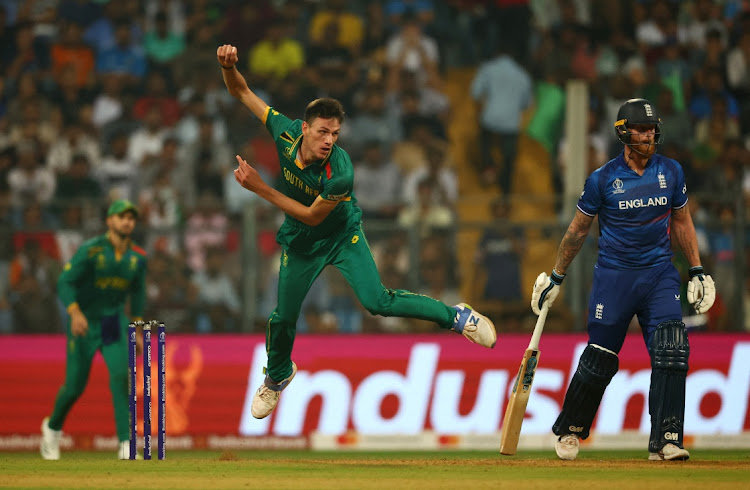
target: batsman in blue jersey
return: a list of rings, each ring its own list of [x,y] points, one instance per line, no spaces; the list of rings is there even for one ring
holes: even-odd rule
[[[651,359],[652,372],[649,399],[651,430],[649,445],[649,460],[687,460],[690,454],[683,446],[685,390],[690,348],[680,306],[680,276],[672,263],[671,241],[676,240],[691,266],[686,298],[699,314],[707,312],[715,300],[715,284],[701,266],[695,230],[687,205],[688,199],[683,170],[678,162],[654,153],[662,138],[659,119],[653,106],[646,99],[630,99],[620,107],[615,124],[616,135],[624,145],[624,151],[590,175],[579,200],[576,214],[560,244],[557,259],[551,274],[541,273],[535,283],[532,298],[532,310],[538,314],[544,305],[551,306],[558,293],[567,269],[583,244],[595,216],[599,219],[599,251],[590,298],[587,328],[589,339],[567,391],[562,410],[552,429],[557,436],[556,451],[561,460],[574,460],[578,454],[579,439],[586,439],[606,388],[618,369],[618,354],[623,344],[631,318],[637,316]]]

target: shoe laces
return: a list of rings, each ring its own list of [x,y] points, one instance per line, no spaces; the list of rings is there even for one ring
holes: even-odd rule
[[[568,434],[566,435],[561,437],[560,440],[561,444],[568,446],[573,447],[577,446],[578,440],[577,436],[576,436],[572,434]]]
[[[276,401],[279,396],[279,392],[272,390],[263,384],[258,391],[258,395],[261,400],[266,403],[272,403]]]

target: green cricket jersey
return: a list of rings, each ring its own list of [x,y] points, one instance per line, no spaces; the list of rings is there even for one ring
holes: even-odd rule
[[[145,306],[145,280],[147,265],[146,251],[133,244],[120,258],[116,257],[114,247],[105,234],[84,242],[64,268],[58,281],[58,293],[66,309],[75,302],[89,321],[95,321],[105,316],[119,314],[123,311],[128,296],[130,295],[131,316],[142,317]]]
[[[322,223],[314,227],[307,225],[288,215],[277,234],[277,242],[283,247],[307,254],[313,254],[318,251],[327,249],[339,239],[338,235],[357,225],[361,219],[361,210],[357,205],[353,190],[353,166],[349,155],[335,144],[327,157],[321,161],[305,167],[297,156],[302,140],[302,120],[290,120],[269,106],[263,118],[264,124],[274,138],[281,168],[281,182],[278,190],[287,196],[307,206],[311,205],[318,196],[330,201],[340,201]]]

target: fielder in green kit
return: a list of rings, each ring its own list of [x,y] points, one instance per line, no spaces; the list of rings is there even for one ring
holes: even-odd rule
[[[225,45],[217,48],[217,56],[228,91],[252,111],[265,125],[275,140],[282,174],[280,191],[268,186],[260,177],[256,170],[238,155],[235,178],[242,186],[275,205],[286,213],[286,219],[276,235],[283,251],[280,267],[277,307],[268,320],[266,339],[268,362],[265,380],[254,396],[251,411],[255,419],[269,416],[277,404],[281,392],[295,376],[297,367],[290,359],[302,302],[315,279],[327,265],[333,265],[339,269],[364,307],[374,315],[407,317],[433,321],[441,327],[461,333],[471,341],[487,347],[494,347],[497,339],[495,328],[491,321],[465,304],[452,307],[432,298],[402,290],[387,289],[383,285],[361,226],[361,210],[357,207],[353,189],[353,166],[347,153],[336,145],[344,112],[340,103],[334,99],[325,98],[312,101],[307,107],[303,121],[292,121],[269,106],[252,92],[235,66],[238,59],[236,46]]]
[[[86,387],[93,358],[97,351],[101,351],[108,369],[118,440],[118,458],[129,459],[129,415],[128,392],[127,327],[129,321],[124,312],[126,301],[130,296],[130,311],[135,320],[141,318],[145,305],[145,279],[147,267],[146,252],[132,242],[130,237],[134,229],[138,212],[137,208],[127,200],[113,201],[108,210],[107,233],[89,240],[82,244],[64,268],[58,282],[58,293],[70,316],[66,326],[67,354],[65,381],[57,396],[52,415],[43,421],[40,451],[43,459],[55,460],[60,458],[60,436],[67,415]],[[141,335],[136,337],[142,344]]]

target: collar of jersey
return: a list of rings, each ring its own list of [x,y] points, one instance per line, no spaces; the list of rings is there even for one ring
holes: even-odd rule
[[[624,150],[623,150],[618,157],[620,162],[620,165],[624,167],[624,168],[633,172],[637,174],[634,170],[630,168],[625,158],[624,154]],[[650,167],[653,163],[656,152],[647,162],[644,168],[644,171]]]
[[[294,162],[297,167],[302,170],[315,165],[323,166],[329,162],[333,150],[334,144],[331,149],[324,159],[320,161],[312,163],[312,164],[305,166],[302,163],[297,157],[298,149],[301,144],[302,136],[301,134],[294,142],[292,145],[291,154],[295,155],[294,156]]]

